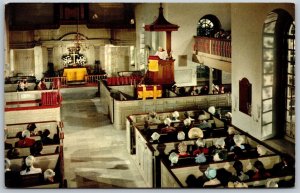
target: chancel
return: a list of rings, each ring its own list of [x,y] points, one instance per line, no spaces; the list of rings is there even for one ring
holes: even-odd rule
[[[295,188],[296,111],[295,74],[295,5],[291,3],[139,3],[113,2],[74,3],[23,3],[5,4],[4,35],[5,60],[4,71],[5,80],[4,89],[4,137],[5,185],[8,189],[23,188],[155,188],[159,189],[216,188],[220,189],[233,188]],[[33,159],[29,164],[24,161]]]

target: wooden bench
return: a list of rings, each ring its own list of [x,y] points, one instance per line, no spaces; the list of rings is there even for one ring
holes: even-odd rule
[[[55,170],[55,169],[57,166],[59,159],[59,153],[53,153],[55,154],[51,154],[36,156],[35,158],[34,167],[43,169],[41,170],[43,171],[50,169]],[[24,163],[24,159],[27,157],[25,157],[21,158],[11,159],[11,170],[14,171],[21,171]]]
[[[165,188],[177,186],[180,187],[187,187],[186,180],[189,175],[193,175],[197,178],[200,176],[205,175],[201,172],[206,170],[207,167],[211,167],[217,169],[221,169],[223,168],[232,173],[236,170],[233,167],[234,161],[227,162],[227,161],[211,163],[203,165],[206,168],[202,168],[202,171],[199,168],[200,164],[192,166],[187,167],[183,167],[179,166],[173,167],[168,166],[168,162],[164,161],[161,161],[161,166],[162,170],[161,177],[162,181],[161,185]],[[240,159],[244,166],[243,170],[246,171],[253,169],[253,165],[257,160],[261,161],[264,165],[266,169],[271,169],[275,164],[280,162],[281,160],[279,155],[270,155],[256,158],[248,159]],[[266,184],[266,178],[261,180],[249,180],[245,182],[249,186],[258,186]],[[279,181],[280,180],[289,180],[294,177],[289,175],[287,176],[273,176],[269,178],[274,178]]]
[[[61,129],[59,126],[59,122],[55,121],[47,121],[43,122],[35,122],[36,127],[35,132],[39,132],[39,131],[43,132],[46,128],[47,129],[50,131],[50,138],[53,138],[53,135],[57,133],[57,127],[58,127],[60,131]],[[22,123],[20,124],[9,124],[6,126],[7,130],[7,136],[8,138],[12,137],[16,137],[17,133],[26,130],[28,124],[31,124],[29,123]]]
[[[12,137],[14,138],[7,138],[5,142],[12,145],[14,147],[15,147],[15,143],[19,141],[20,139],[16,137]],[[39,136],[30,136],[30,138],[35,140],[36,141],[41,140],[41,137]]]
[[[51,145],[43,145],[43,150],[41,152],[42,155],[48,154],[52,154],[60,152],[59,151],[59,144],[55,144]],[[31,154],[30,151],[30,147],[23,147],[25,148],[19,147],[21,148],[18,148],[20,155],[19,153],[19,157],[23,157],[28,156]],[[10,149],[5,149],[5,157],[7,157],[7,153],[9,150]]]

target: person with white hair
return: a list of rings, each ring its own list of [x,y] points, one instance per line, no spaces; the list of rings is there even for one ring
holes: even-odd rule
[[[26,168],[24,170],[20,171],[20,175],[24,175],[35,174],[42,173],[42,172],[41,168],[35,168],[33,165],[35,161],[35,157],[31,155],[30,155],[26,157],[25,162]]]
[[[11,161],[7,158],[5,158],[5,172],[10,171],[11,171],[10,167],[11,165]]]
[[[263,146],[261,145],[257,145],[257,152],[259,155],[260,156],[266,155],[267,153],[267,149]]]
[[[197,147],[198,148],[193,151],[193,155],[196,156],[202,153],[206,155],[209,153],[209,149],[206,147],[205,146],[205,142],[202,138],[198,138],[195,143]]]
[[[155,54],[157,56],[162,60],[166,60],[168,57],[168,53],[160,46],[159,45],[158,50]]]
[[[178,111],[174,111],[172,114],[172,121],[174,122],[178,122],[179,121],[178,118],[180,116]]]
[[[205,120],[207,120],[207,116],[204,114],[200,114],[198,118],[199,122],[199,126],[201,129],[210,128],[211,128],[211,124],[210,123]]]
[[[55,172],[51,169],[47,169],[44,173],[44,180],[50,182],[54,182]]]

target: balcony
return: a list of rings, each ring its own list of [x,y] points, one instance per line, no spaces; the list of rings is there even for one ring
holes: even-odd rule
[[[193,61],[207,66],[213,68],[228,72],[230,73],[231,71],[231,40],[224,39],[210,38],[206,37],[194,36],[194,40],[195,40],[193,51],[194,51],[193,57]]]

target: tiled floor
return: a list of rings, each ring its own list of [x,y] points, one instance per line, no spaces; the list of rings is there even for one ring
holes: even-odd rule
[[[145,184],[134,163],[131,157],[126,150],[125,131],[114,129],[106,115],[103,114],[100,104],[99,98],[87,99],[74,99],[78,97],[72,96],[64,100],[62,107],[62,119],[64,122],[64,130],[65,134],[64,145],[64,155],[65,177],[68,183],[68,188],[134,188],[145,187]]]

